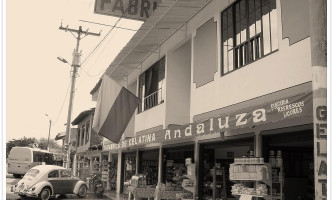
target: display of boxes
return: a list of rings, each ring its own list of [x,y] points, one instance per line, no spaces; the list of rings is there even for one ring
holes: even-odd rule
[[[136,187],[145,187],[147,186],[146,181],[146,175],[142,174],[137,174],[133,175],[130,181],[130,185]]]

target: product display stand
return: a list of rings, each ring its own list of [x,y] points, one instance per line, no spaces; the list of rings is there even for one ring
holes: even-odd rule
[[[235,163],[230,165],[230,180],[236,183],[234,187],[232,195],[240,199],[252,199],[252,197],[262,198],[266,200],[272,200],[272,192],[271,165],[267,163],[258,163],[252,162],[254,163]],[[257,186],[263,183],[265,184],[263,188],[267,187],[266,192],[259,193]],[[253,186],[251,187],[243,187],[243,185],[250,184]]]
[[[186,179],[183,180],[182,187],[186,190],[192,193],[192,195],[194,195],[195,189],[195,182],[196,178],[195,173],[195,164],[191,163],[192,164],[186,164],[187,168],[187,174],[184,176],[190,180],[191,181],[187,181]],[[193,196],[191,199],[186,198],[182,198],[182,200],[193,200]],[[189,184],[190,183],[192,184]]]
[[[283,188],[284,180],[283,171],[283,167],[281,166],[276,166],[272,167],[272,187],[274,191],[272,193],[272,199],[275,200],[282,200],[284,199]]]

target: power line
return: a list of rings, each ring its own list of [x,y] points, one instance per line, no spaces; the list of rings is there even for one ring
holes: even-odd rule
[[[122,18],[123,20],[123,17],[127,14],[128,10],[128,7],[121,16],[116,22],[112,28],[111,26],[111,28],[105,36],[96,46],[83,61],[82,63],[81,61],[81,65],[82,67],[85,62],[96,50],[111,32],[116,26],[117,28],[117,25]]]
[[[71,84],[69,83],[66,93],[65,97],[63,101],[62,105],[57,117],[56,121],[53,123],[51,124],[54,125],[57,123],[57,122],[59,118],[63,108],[65,101],[67,98],[68,92]]]
[[[85,62],[96,50],[106,38],[111,32],[119,22],[122,18],[119,18],[115,24],[115,26],[111,28],[108,32],[104,37],[96,46],[83,61],[81,64],[81,66],[83,66]]]

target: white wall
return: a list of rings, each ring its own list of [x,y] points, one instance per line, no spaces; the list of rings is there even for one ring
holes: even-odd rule
[[[165,128],[165,117],[166,109],[165,103],[160,104],[152,108],[140,113],[135,116],[135,132],[136,132],[142,131],[156,126],[163,125]]]
[[[282,40],[281,9],[279,0],[277,0],[279,49],[278,51],[242,68],[221,77],[220,56],[220,50],[218,47],[216,50],[219,56],[217,70],[213,82],[207,84],[197,89],[192,80],[191,85],[191,118],[196,115],[234,104],[267,94],[290,87],[311,81],[311,66],[310,39],[307,38],[289,47],[288,39]],[[207,20],[215,14],[218,25],[220,24],[220,15],[216,15],[222,10],[218,7],[213,9],[214,4],[220,4],[213,0],[213,3],[204,8],[199,15],[195,16],[189,23],[196,22],[200,24],[200,20],[194,18],[201,16]],[[220,37],[220,33],[217,33],[218,37]]]
[[[165,41],[156,52],[148,56],[146,60],[142,62],[142,68],[139,70],[135,70],[128,76],[132,78],[136,77],[165,55],[172,55],[172,51],[180,46],[187,41],[189,37],[194,37],[196,29],[213,17],[217,24],[217,37],[218,44],[216,49],[218,57],[217,60],[217,71],[214,77],[214,81],[207,84],[197,89],[191,77],[190,120],[192,121],[193,116],[254,98],[297,85],[311,81],[311,68],[310,39],[307,38],[289,47],[288,39],[282,40],[281,9],[281,5],[280,0],[277,0],[278,23],[278,29],[279,47],[278,51],[253,63],[231,73],[221,77],[220,40],[220,35],[221,11],[235,1],[229,1],[213,0],[193,17],[180,29]],[[169,104],[166,102],[161,105],[144,112],[136,116],[135,131],[139,131],[163,124],[164,125],[172,121],[168,117],[165,119],[166,111],[165,103],[166,103],[169,111]],[[171,72],[168,77],[166,73],[166,80],[173,79]],[[167,62],[172,62],[171,58],[167,58]],[[169,71],[167,63],[166,68],[168,74]],[[170,88],[166,88],[168,93]],[[194,72],[192,67],[191,72]]]
[[[190,92],[191,70],[191,41],[188,41],[180,47],[174,51],[169,52],[167,56],[167,60],[166,75],[167,78],[166,83],[166,125],[173,124],[185,124],[190,122]]]

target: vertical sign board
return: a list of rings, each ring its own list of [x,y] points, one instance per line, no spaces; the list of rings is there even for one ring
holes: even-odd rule
[[[326,76],[326,67],[313,66],[313,101],[313,107],[314,129],[314,162],[315,184],[315,193],[316,199],[325,200],[327,199],[327,99]]]
[[[153,12],[157,8],[158,4],[161,0],[95,0],[95,4],[94,13],[98,14],[115,16],[118,17],[122,17],[137,20],[141,20],[143,21],[150,17]]]

